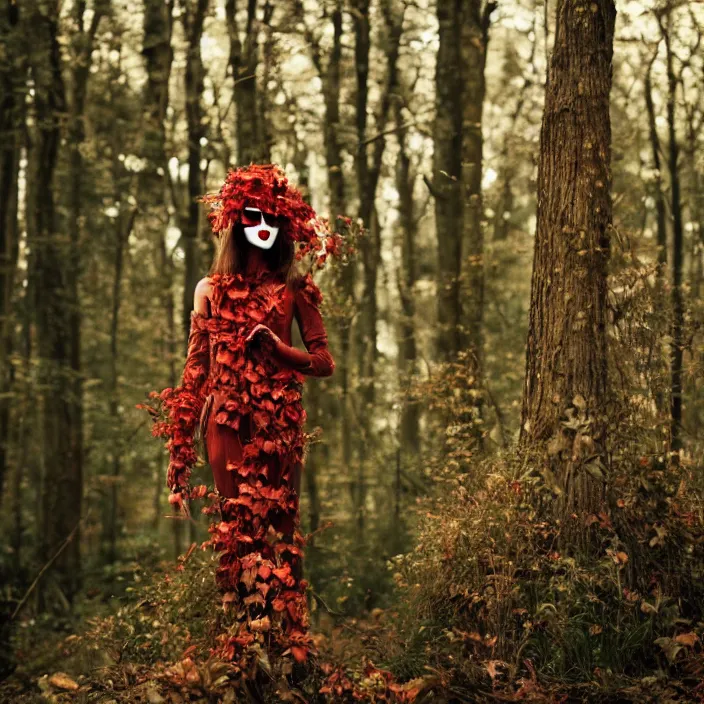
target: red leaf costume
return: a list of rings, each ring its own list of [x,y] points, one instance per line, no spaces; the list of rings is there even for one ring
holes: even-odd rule
[[[210,525],[211,545],[222,553],[216,577],[227,605],[237,613],[234,624],[218,637],[217,654],[244,663],[248,647],[256,642],[301,661],[313,647],[309,636],[305,580],[300,579],[304,539],[298,529],[298,493],[303,459],[305,411],[300,400],[304,375],[329,376],[334,368],[319,307],[323,296],[309,273],[292,284],[282,275],[264,267],[243,273],[210,275],[209,316],[192,311],[186,363],[180,387],[163,391],[158,395],[170,420],[155,422],[154,434],[166,437],[170,458],[167,481],[176,496],[189,491],[189,475],[197,457],[195,438],[200,428],[219,495],[222,520]],[[326,226],[275,166],[250,166],[230,172],[219,194],[202,198],[218,206],[209,216],[215,232],[237,222],[245,203],[287,220],[281,234],[299,244],[299,252],[335,251],[339,243],[336,234],[323,241],[320,233]],[[291,347],[291,326],[296,317],[307,352]]]

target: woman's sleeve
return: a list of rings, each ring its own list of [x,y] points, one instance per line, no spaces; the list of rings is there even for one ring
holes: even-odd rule
[[[277,338],[274,347],[274,356],[281,364],[286,365],[304,374],[320,377],[326,377],[332,374],[335,366],[334,361],[328,349],[328,339],[319,307],[322,300],[322,295],[309,273],[304,279],[296,294],[295,303],[295,316],[301,332],[301,336],[307,351],[300,350],[285,343]]]
[[[191,470],[197,459],[194,437],[200,418],[205,399],[205,383],[209,376],[210,356],[209,331],[207,325],[208,317],[194,310],[191,313],[191,321],[186,360],[180,386],[174,389],[167,389],[162,392],[162,398],[170,420],[163,434],[169,437],[167,444],[170,459],[167,475],[167,483],[172,492],[178,492],[188,487]]]

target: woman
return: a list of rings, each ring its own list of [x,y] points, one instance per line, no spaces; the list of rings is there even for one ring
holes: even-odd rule
[[[329,376],[335,369],[319,309],[322,295],[309,274],[296,274],[296,258],[337,245],[337,235],[323,242],[318,233],[324,225],[276,165],[254,165],[230,171],[220,191],[200,199],[216,206],[208,216],[220,243],[209,275],[196,286],[187,355],[181,386],[160,393],[169,420],[157,424],[155,434],[167,437],[170,459],[167,482],[172,492],[170,501],[188,513],[187,498],[205,495],[205,487],[190,491],[190,471],[197,458],[196,440],[200,432],[213,473],[222,520],[211,525],[211,545],[222,553],[216,577],[225,603],[233,607],[236,617],[232,627],[219,636],[218,654],[229,659],[246,658],[247,647],[257,642],[304,661],[311,647],[304,580],[300,579],[303,539],[298,529],[298,498],[303,457],[305,412],[300,404],[303,375]],[[307,352],[291,346],[291,324],[296,317]]]

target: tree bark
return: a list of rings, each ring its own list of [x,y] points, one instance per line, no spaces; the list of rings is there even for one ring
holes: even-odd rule
[[[610,156],[611,142],[609,103],[611,84],[615,7],[612,0],[597,0],[587,7],[577,0],[559,0],[557,7],[556,31],[548,78],[541,132],[538,177],[538,206],[520,442],[523,448],[534,447],[547,454],[560,500],[558,509],[563,515],[596,509],[602,500],[606,433],[605,407],[607,400],[607,275],[612,217]]]
[[[671,27],[672,7],[668,4],[663,15],[658,16],[662,36],[665,44],[668,85],[666,106],[668,130],[668,168],[670,176],[673,237],[672,264],[672,295],[671,364],[671,405],[670,440],[671,450],[676,453],[675,460],[679,460],[679,452],[682,448],[681,430],[682,432],[683,358],[684,339],[683,334],[684,325],[683,276],[683,230],[680,177],[679,170],[679,146],[676,133],[676,98],[678,79],[674,69],[674,58],[671,42]]]
[[[399,364],[402,388],[409,389],[416,371],[417,353],[414,289],[418,277],[416,255],[416,242],[418,226],[414,205],[414,187],[416,175],[412,169],[407,147],[407,130],[404,126],[400,100],[395,105],[396,133],[399,151],[396,167],[396,185],[399,195],[399,212],[401,236],[401,262],[397,274],[402,316],[399,325]],[[420,437],[420,404],[407,391],[402,403],[399,439],[399,464],[402,456],[418,457],[421,448]]]
[[[28,5],[32,38],[29,53],[30,68],[35,87],[33,106],[35,118],[27,173],[27,231],[30,250],[29,280],[37,336],[42,390],[43,472],[39,556],[41,564],[47,564],[80,521],[82,503],[81,398],[77,395],[80,351],[75,326],[78,307],[75,279],[75,240],[62,234],[56,206],[54,180],[61,138],[60,118],[66,111],[66,101],[59,46],[59,2],[41,3],[35,1]],[[78,531],[53,563],[50,573],[39,584],[40,608],[47,608],[50,585],[56,587],[69,604],[80,587],[80,536]]]
[[[648,131],[653,163],[654,177],[652,189],[656,207],[656,238],[658,250],[657,255],[658,266],[656,273],[656,296],[658,301],[665,301],[664,287],[667,275],[668,246],[667,241],[667,222],[665,201],[662,178],[662,168],[660,156],[661,146],[656,124],[656,117],[652,91],[652,83],[651,76],[653,64],[657,56],[656,50],[648,65],[644,82],[644,93],[648,123]],[[654,397],[658,411],[665,412],[666,400],[666,395],[661,389],[657,389]],[[657,362],[658,367],[662,366]]]
[[[659,284],[662,284],[662,280],[666,273],[667,257],[667,238],[665,202],[662,184],[662,167],[660,157],[660,142],[656,125],[656,117],[652,92],[652,83],[651,76],[653,64],[657,55],[656,51],[647,68],[644,84],[644,92],[648,122],[648,131],[653,163],[654,175],[653,191],[656,207],[656,238],[658,249],[658,268],[657,272]]]
[[[173,0],[145,0],[143,53],[148,77],[143,92],[144,120],[142,155],[146,163],[139,180],[139,207],[149,232],[154,236],[156,267],[162,283],[162,308],[166,323],[166,329],[163,334],[163,348],[169,363],[169,385],[173,386],[176,380],[175,355],[176,342],[173,291],[174,276],[172,263],[167,251],[165,239],[168,216],[164,205],[167,188],[165,179],[168,172],[168,162],[165,149],[166,139],[165,121],[169,98],[169,81],[173,59],[171,42],[173,23]],[[180,554],[182,547],[182,522],[175,519],[172,523],[175,555]]]
[[[476,371],[475,375],[477,379],[481,378],[483,350],[484,266],[483,204],[482,193],[483,151],[482,122],[485,93],[485,67],[490,15],[495,6],[492,2],[482,11],[482,0],[469,0],[463,3],[461,23],[462,113],[462,183],[463,195],[462,254],[462,283],[460,292],[461,318],[460,341],[461,349],[471,351]]]
[[[359,447],[358,472],[355,502],[359,534],[363,531],[366,494],[366,467],[370,447],[372,443],[370,421],[375,399],[375,379],[377,352],[377,330],[378,314],[377,281],[381,250],[381,232],[375,209],[376,194],[386,145],[385,131],[390,115],[392,99],[398,84],[398,62],[405,6],[396,9],[392,0],[384,0],[380,3],[386,37],[385,49],[388,59],[386,76],[381,94],[376,123],[377,135],[367,140],[368,118],[370,40],[370,0],[355,0],[353,18],[355,30],[355,56],[357,97],[356,102],[356,122],[358,146],[356,158],[357,181],[359,201],[359,217],[367,229],[367,235],[361,242],[363,274],[363,289],[359,309],[358,350],[361,408],[360,418],[361,442]]]
[[[336,0],[330,15],[332,30],[332,45],[328,58],[325,63],[319,38],[305,21],[305,11],[301,0],[296,0],[294,5],[297,19],[304,24],[306,39],[311,51],[311,58],[322,83],[325,114],[323,133],[328,179],[331,221],[335,223],[338,216],[345,214],[347,209],[346,182],[343,166],[340,105],[341,85],[343,25],[343,0]],[[344,317],[338,327],[340,353],[335,357],[338,361],[336,374],[341,390],[340,408],[341,458],[343,467],[351,468],[354,455],[352,433],[350,348],[351,344],[351,320]],[[345,305],[351,309],[354,305],[355,267],[350,264],[338,270],[337,286],[344,298]],[[350,497],[353,504],[355,499],[355,484],[350,480]]]
[[[439,27],[439,45],[436,64],[436,115],[434,127],[434,145],[432,191],[435,198],[435,213],[438,257],[437,282],[437,314],[438,328],[436,342],[438,359],[444,361],[453,360],[461,348],[460,333],[461,307],[459,290],[462,258],[463,196],[461,185],[462,173],[462,79],[461,74],[462,0],[437,0],[437,15]]]
[[[71,38],[71,66],[68,88],[68,180],[67,201],[69,217],[67,223],[71,244],[67,280],[71,300],[75,302],[69,311],[72,346],[72,367],[76,372],[72,380],[73,388],[72,397],[81,400],[83,393],[81,372],[81,334],[82,318],[79,297],[79,282],[81,274],[81,261],[83,210],[83,178],[85,167],[81,149],[85,139],[85,115],[86,99],[94,41],[101,20],[110,5],[104,0],[96,4],[92,12],[90,25],[85,27],[86,2],[80,0],[73,5],[74,34]],[[75,458],[83,458],[83,413],[82,402],[78,402],[72,443]]]
[[[26,65],[22,43],[22,26],[20,22],[20,6],[9,3],[0,14],[0,503],[3,498],[8,461],[12,375],[10,360],[13,344],[12,313],[12,295],[14,288],[19,254],[18,199],[18,182],[20,155],[24,142],[24,101],[26,90]]]
[[[501,242],[506,240],[512,227],[512,220],[514,199],[513,188],[513,180],[516,172],[515,157],[511,150],[513,138],[517,133],[518,122],[526,103],[526,95],[533,82],[532,75],[538,74],[535,58],[538,43],[537,32],[537,22],[538,14],[534,13],[532,31],[534,38],[531,44],[531,49],[527,64],[533,72],[525,71],[524,79],[518,94],[515,108],[511,114],[509,126],[504,133],[499,161],[501,172],[500,180],[501,186],[501,193],[499,197],[493,224],[493,242]],[[503,85],[507,89],[511,89],[508,81]]]
[[[239,7],[237,0],[226,0],[226,15],[230,46],[229,63],[233,74],[236,115],[237,158],[239,165],[247,165],[251,163],[264,163],[270,160],[266,143],[266,131],[262,126],[258,97],[257,70],[259,62],[259,23],[257,19],[257,0],[247,0],[247,16],[243,31],[244,41],[241,40],[237,16]]]
[[[209,0],[199,0],[193,5],[185,2],[183,10],[183,24],[188,43],[185,76],[186,104],[186,115],[188,139],[188,214],[183,233],[183,243],[185,267],[184,295],[182,309],[182,327],[185,341],[187,342],[190,328],[190,314],[193,307],[193,299],[196,286],[200,277],[200,266],[198,244],[200,229],[200,207],[196,199],[203,191],[203,180],[201,176],[201,140],[205,133],[203,118],[202,98],[205,72],[201,54],[201,42],[205,17],[208,9]]]

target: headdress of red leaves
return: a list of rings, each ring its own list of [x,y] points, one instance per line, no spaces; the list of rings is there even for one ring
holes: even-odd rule
[[[341,236],[332,231],[328,221],[319,217],[297,188],[291,184],[281,168],[274,164],[249,165],[229,170],[224,183],[218,192],[205,194],[198,199],[212,206],[207,216],[213,232],[219,236],[220,232],[239,223],[244,207],[255,207],[288,221],[280,234],[297,244],[295,256],[299,259],[311,253],[320,267],[329,254],[337,254],[341,249]]]

